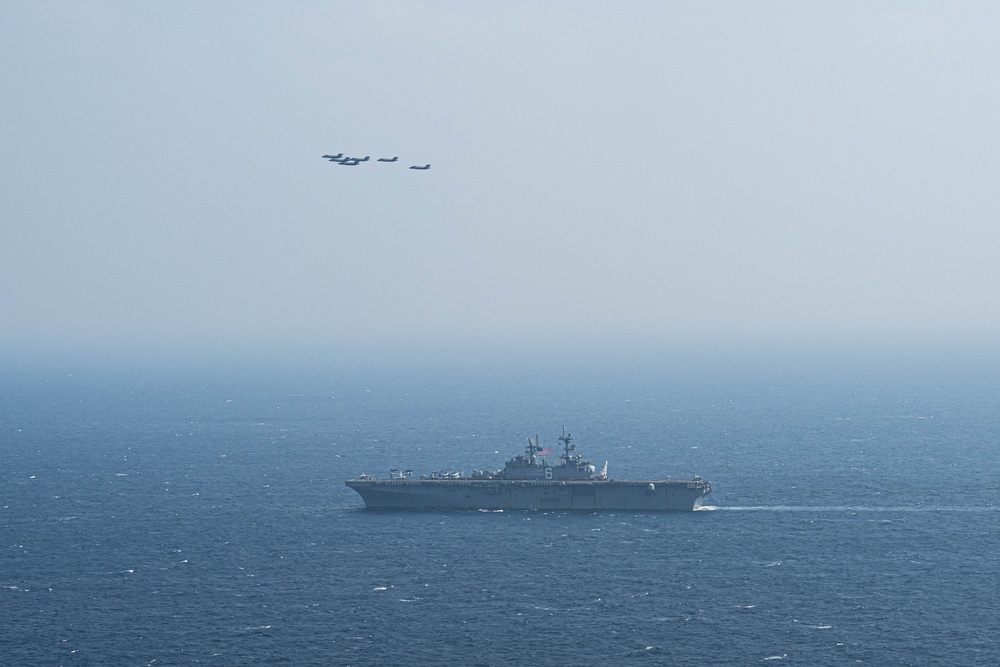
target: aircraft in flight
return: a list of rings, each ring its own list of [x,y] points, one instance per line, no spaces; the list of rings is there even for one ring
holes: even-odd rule
[[[347,156],[342,152],[335,155],[328,154],[321,156],[329,161],[340,164],[344,166],[356,166],[363,162],[368,162],[371,156],[366,156],[362,158]],[[399,156],[394,156],[390,158],[377,158],[377,162],[388,163],[394,163],[399,160]],[[420,170],[427,170],[431,167],[430,163],[423,166],[415,165],[409,167],[409,169]]]

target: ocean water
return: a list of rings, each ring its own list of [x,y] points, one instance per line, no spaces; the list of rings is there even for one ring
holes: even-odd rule
[[[1000,356],[979,351],[707,352],[680,360],[651,356],[602,360],[411,365],[124,363],[3,363],[0,382],[0,663],[14,665],[314,664],[319,665],[746,665],[990,665],[1000,663],[1000,413]],[[580,452],[614,477],[702,475],[715,486],[705,510],[684,514],[525,512],[369,512],[342,480],[404,466],[417,470],[498,468],[534,434],[551,445],[564,425],[572,432]]]

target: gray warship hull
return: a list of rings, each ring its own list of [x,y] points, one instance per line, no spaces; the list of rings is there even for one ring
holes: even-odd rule
[[[701,506],[703,498],[711,491],[711,485],[705,480],[559,480],[447,479],[369,479],[346,480],[345,484],[359,493],[368,509],[401,510],[462,509],[495,510],[614,510],[637,511],[692,511]]]

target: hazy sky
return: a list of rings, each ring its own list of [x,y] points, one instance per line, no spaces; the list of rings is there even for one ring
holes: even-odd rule
[[[1000,128],[1000,6],[992,2],[531,2],[5,2],[0,5],[0,211],[0,341],[121,338],[164,340],[406,341],[612,341],[681,336],[939,333],[995,335],[1000,331]],[[373,157],[371,162],[349,169],[320,159],[327,152]],[[397,165],[374,163],[398,154]],[[429,162],[426,173],[405,168]]]

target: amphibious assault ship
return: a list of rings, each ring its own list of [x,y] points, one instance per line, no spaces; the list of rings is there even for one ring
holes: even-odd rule
[[[469,478],[460,472],[436,472],[414,478],[411,470],[390,470],[389,478],[378,479],[365,474],[344,483],[361,495],[368,509],[445,509],[530,510],[534,509],[583,510],[690,511],[700,507],[703,499],[711,490],[711,483],[696,476],[689,480],[675,479],[618,480],[607,477],[607,462],[600,472],[576,451],[570,434],[564,430],[559,438],[563,452],[551,463],[547,457],[554,453],[553,449],[540,447],[537,438],[529,438],[524,454],[513,456],[499,472],[475,470]]]

